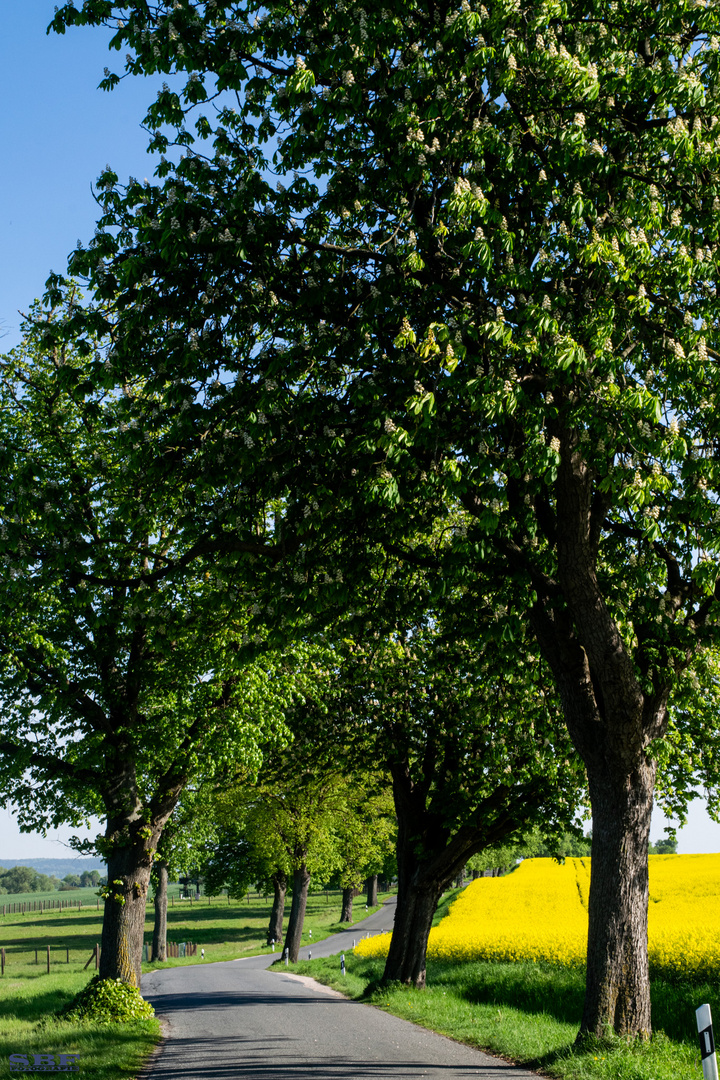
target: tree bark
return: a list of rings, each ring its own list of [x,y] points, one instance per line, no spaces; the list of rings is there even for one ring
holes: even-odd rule
[[[353,913],[353,902],[355,891],[353,888],[344,888],[342,895],[342,907],[340,921],[342,923],[352,923]]]
[[[428,940],[433,918],[444,887],[442,883],[421,871],[417,866],[416,872],[407,883],[399,884],[397,906],[391,941],[383,976],[383,982],[397,981],[422,989],[426,982],[426,956]]]
[[[570,634],[564,644],[556,623],[552,645],[540,638],[540,643],[555,666],[568,729],[587,770],[593,823],[588,938],[586,994],[580,1033],[602,1037],[610,1031],[622,1036],[648,1038],[651,1032],[650,989],[647,944],[648,878],[648,846],[656,767],[646,751],[650,740],[665,729],[666,695],[645,700],[634,676],[630,679],[624,665],[610,658],[593,673],[587,649],[577,650],[574,665],[566,660],[574,643]],[[557,656],[561,651],[567,653],[564,663]],[[616,685],[610,688],[613,674]]]
[[[162,791],[158,793],[150,806],[144,806],[138,793],[133,764],[115,771],[104,792],[104,799],[107,815],[104,849],[107,858],[108,882],[105,894],[99,972],[101,979],[121,980],[140,989],[142,955],[147,895],[152,865],[163,830],[177,802],[185,782],[184,778],[168,775]]]
[[[649,894],[648,887],[648,847],[656,766],[653,761],[646,759],[624,776],[613,775],[610,769],[604,777],[594,768],[590,777],[593,824],[586,991],[581,1032],[601,1036],[611,1031],[648,1037],[651,1030],[650,994],[647,931]]]
[[[378,875],[372,875],[367,880],[367,888],[366,899],[368,907],[375,907],[378,903]]]
[[[307,901],[308,890],[311,876],[307,869],[306,865],[303,861],[295,870],[293,876],[293,891],[291,909],[286,935],[285,944],[290,962],[296,963],[298,959]]]
[[[156,862],[157,885],[154,895],[154,920],[151,957],[152,961],[164,962],[167,958],[167,903],[168,881],[168,864],[163,861]]]
[[[120,980],[140,989],[141,977],[142,950],[146,909],[146,901],[151,869],[149,853],[143,843],[112,850],[108,857],[108,884],[104,907],[99,974],[102,979]]]
[[[274,891],[273,904],[267,934],[267,944],[281,943],[283,939],[283,925],[284,911],[287,887],[287,879],[284,872],[279,871],[272,876]]]
[[[393,933],[382,979],[383,983],[397,981],[420,988],[425,987],[427,944],[434,914],[441,895],[461,872],[472,856],[490,846],[503,841],[536,813],[538,806],[547,804],[552,790],[541,776],[526,785],[499,785],[477,804],[471,819],[453,830],[446,825],[447,815],[441,801],[436,810],[427,784],[414,784],[409,762],[406,758],[390,765],[398,827],[397,838],[398,888]]]
[[[398,822],[397,843],[398,887],[394,926],[382,982],[396,981],[419,988],[425,987],[427,944],[433,917],[442,893],[473,854],[495,840],[478,828],[463,826],[453,836],[427,802],[427,793],[412,782],[408,761],[391,766],[394,798]]]
[[[647,951],[648,845],[656,768],[647,751],[652,741],[663,734],[667,724],[668,666],[654,669],[639,643],[634,660],[602,595],[596,572],[599,539],[605,510],[593,487],[593,476],[571,441],[563,449],[556,490],[558,575],[563,599],[561,603],[549,592],[530,612],[538,642],[553,671],[560,694],[568,732],[587,770],[593,821],[586,994],[580,1033],[602,1036],[611,1031],[623,1036],[648,1038],[651,1032],[649,968]],[[640,684],[638,665],[653,675]],[[672,570],[669,571],[667,597],[671,607]],[[643,637],[642,623],[637,622],[638,643]]]

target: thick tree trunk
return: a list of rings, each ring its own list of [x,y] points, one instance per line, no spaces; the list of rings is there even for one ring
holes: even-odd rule
[[[152,809],[143,805],[137,791],[133,765],[123,769],[117,767],[104,793],[107,816],[105,840],[108,874],[108,883],[105,895],[99,972],[100,978],[124,981],[140,989],[142,954],[147,895],[152,865],[163,830],[175,806],[184,785],[184,778],[175,778],[167,784],[164,792],[156,795]]]
[[[442,893],[473,852],[473,842],[478,843],[479,835],[475,830],[461,830],[461,835],[451,836],[441,825],[415,794],[408,770],[401,766],[393,769],[393,789],[398,822],[397,845],[398,880],[397,903],[391,941],[382,980],[386,982],[397,981],[420,988],[424,987],[426,980],[426,950],[433,917]]]
[[[600,770],[589,770],[593,825],[586,992],[581,1032],[601,1036],[609,1030],[648,1037],[651,1029],[647,932],[648,902],[648,847],[656,763],[646,759],[624,776],[596,775]]]
[[[152,961],[164,962],[167,958],[167,903],[168,881],[168,868],[167,863],[161,861],[156,863],[157,886],[154,895],[154,920],[151,957]]]
[[[378,903],[378,875],[372,875],[367,880],[367,885],[366,900],[368,907],[375,907]]]
[[[296,963],[298,959],[307,901],[308,890],[311,876],[304,862],[293,873],[293,891],[291,909],[286,935],[285,944],[290,962]]]
[[[426,951],[433,918],[445,884],[422,874],[418,866],[418,871],[407,884],[399,885],[397,906],[391,941],[383,976],[383,982],[397,981],[420,988],[426,985]]]
[[[273,904],[267,934],[267,944],[281,943],[283,939],[283,925],[284,911],[287,887],[287,879],[285,873],[280,871],[272,876],[274,891]]]
[[[661,734],[666,710],[664,697],[645,702],[634,679],[626,679],[626,696],[618,703],[602,692],[602,681],[591,676],[585,649],[574,671],[570,666],[558,678],[568,729],[587,768],[593,823],[587,962],[586,994],[579,1038],[586,1034],[602,1036],[609,1032],[628,1037],[648,1038],[651,1032],[650,991],[647,945],[648,876],[648,846],[656,768],[646,751],[653,733]],[[623,686],[622,671],[617,673],[616,693]]]
[[[455,880],[473,855],[494,844],[500,843],[537,812],[538,805],[546,804],[551,794],[542,779],[536,779],[532,785],[512,787],[500,785],[478,804],[473,817],[453,832],[445,825],[446,815],[440,808],[435,812],[426,784],[415,786],[406,760],[391,764],[394,799],[398,823],[397,840],[398,890],[393,934],[382,979],[382,983],[397,981],[420,988],[425,986],[427,944],[434,914],[443,891]]]
[[[141,842],[133,846],[113,848],[108,857],[108,884],[104,907],[99,974],[102,979],[120,980],[140,988],[143,938],[145,925],[146,901],[151,869],[150,853],[145,844]]]
[[[340,921],[342,923],[352,923],[353,913],[353,902],[355,891],[353,888],[344,888],[342,895],[342,907]]]
[[[641,685],[636,664],[603,597],[596,570],[603,515],[603,504],[593,485],[593,477],[572,439],[564,443],[556,488],[558,576],[562,591],[562,604],[550,593],[530,612],[534,630],[557,681],[568,731],[587,769],[593,820],[586,996],[580,1033],[649,1037],[651,1031],[649,978],[647,948],[648,869],[647,853],[656,769],[647,753],[652,740],[663,735],[667,721],[668,675],[655,674],[655,686]]]

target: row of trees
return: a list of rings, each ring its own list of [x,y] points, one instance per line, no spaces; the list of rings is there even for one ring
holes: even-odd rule
[[[295,746],[279,760],[267,762],[254,786],[241,785],[205,800],[204,811],[212,815],[213,829],[194,850],[209,891],[227,887],[230,896],[243,897],[251,884],[274,895],[266,942],[284,942],[290,961],[297,962],[308,895],[312,883],[336,883],[343,889],[340,922],[353,922],[353,900],[367,879],[394,872],[395,818],[391,794],[381,776],[343,775],[336,766],[323,769],[317,762],[302,760]],[[283,925],[288,891],[293,899],[286,929]]]
[[[252,562],[241,562],[218,541],[187,540],[179,526],[185,519],[153,474],[134,477],[124,457],[125,409],[133,387],[121,396],[91,386],[91,364],[76,346],[46,352],[31,331],[26,345],[5,357],[0,384],[4,407],[3,537],[9,570],[0,599],[0,681],[7,706],[2,780],[28,828],[99,812],[108,823],[95,848],[109,861],[102,975],[139,980],[144,901],[155,854],[169,862],[160,839],[181,799],[204,785],[233,792],[227,807],[214,806],[213,821],[235,819],[235,838],[242,827],[276,839],[263,850],[266,874],[278,889],[292,876],[294,906],[287,938],[292,956],[298,951],[306,890],[313,869],[341,869],[348,894],[369,874],[372,844],[358,806],[374,800],[372,769],[391,779],[399,828],[398,867],[401,900],[388,976],[424,983],[426,941],[437,899],[474,852],[517,832],[538,817],[568,826],[582,776],[568,740],[558,728],[556,708],[538,657],[530,654],[521,673],[510,671],[509,652],[519,644],[489,637],[481,657],[464,637],[463,592],[455,587],[444,602],[434,597],[427,571],[375,552],[362,612],[338,612],[336,626],[320,631],[322,612],[279,621]],[[250,487],[247,500],[226,491],[222,506],[235,501],[235,520],[257,525],[272,512]],[[43,331],[75,315],[75,293],[64,310],[44,316]],[[343,853],[331,867],[325,818]],[[181,843],[182,830],[169,829],[170,842]]]
[[[170,72],[181,90],[162,89],[145,119],[160,159],[154,184],[100,176],[98,232],[69,262],[90,293],[82,303],[73,281],[53,278],[24,349],[6,361],[3,380],[2,543],[8,574],[0,601],[0,649],[8,725],[2,744],[4,792],[26,805],[26,823],[104,813],[110,886],[103,935],[104,973],[139,980],[138,907],[164,827],[187,786],[258,771],[263,744],[331,747],[344,772],[373,767],[390,775],[398,824],[398,914],[385,976],[423,985],[425,933],[440,891],[475,853],[517,837],[537,823],[560,835],[586,792],[593,816],[587,983],[582,1032],[650,1033],[647,952],[647,858],[650,818],[659,761],[673,808],[682,812],[698,779],[716,785],[717,724],[712,712],[718,639],[717,276],[720,179],[717,10],[674,0],[652,9],[637,0],[488,3],[389,0],[382,12],[327,3],[141,2],[86,1],[61,7],[53,26],[112,24],[130,76]]]
[[[74,874],[68,874],[62,880],[53,875],[47,875],[39,872],[32,867],[16,866],[8,869],[0,868],[0,895],[30,892],[42,892],[56,890],[66,887],[97,887],[104,880],[98,871],[83,871],[80,875]]]

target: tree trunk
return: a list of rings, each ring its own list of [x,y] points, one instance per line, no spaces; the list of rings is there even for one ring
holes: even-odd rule
[[[378,905],[378,875],[372,875],[367,880],[367,891],[366,898],[368,907],[374,907]]]
[[[587,654],[584,649],[577,669],[562,672],[559,683],[568,730],[587,768],[593,824],[588,936],[586,993],[579,1038],[588,1033],[600,1037],[610,1032],[627,1037],[648,1038],[651,1032],[650,988],[647,943],[648,877],[648,845],[656,767],[645,751],[654,731],[662,733],[666,710],[665,699],[645,702],[634,679],[628,680],[623,701],[612,701],[609,691],[603,693],[601,679],[591,676]],[[619,672],[616,693],[624,683]]]
[[[168,878],[168,866],[166,862],[160,861],[156,863],[157,885],[154,895],[154,920],[151,961],[165,962],[167,958],[167,900]]]
[[[478,879],[481,875],[481,871],[477,870],[472,870],[472,880],[474,881]]]
[[[184,784],[184,778],[169,778],[164,791],[156,794],[148,821],[148,807],[144,806],[138,794],[133,765],[116,769],[104,792],[107,819],[104,846],[107,860],[108,882],[105,894],[99,974],[102,979],[121,980],[140,989],[142,955],[147,895],[152,865],[164,827],[176,805]]]
[[[580,1032],[603,1036],[608,1030],[649,1036],[651,1028],[647,934],[648,900],[648,846],[656,765],[647,759],[625,776],[597,775],[600,770],[589,770],[593,823],[586,994]]]
[[[446,815],[442,808],[435,811],[427,785],[414,785],[408,760],[399,760],[390,766],[398,826],[397,839],[398,887],[393,934],[382,979],[383,983],[397,981],[420,988],[424,987],[426,979],[426,950],[433,917],[442,893],[456,879],[472,856],[488,847],[502,842],[536,814],[539,805],[546,805],[552,792],[544,778],[536,777],[531,784],[512,786],[500,785],[479,802],[472,817],[453,831],[445,825]]]
[[[421,872],[415,875],[413,880],[398,887],[398,901],[390,946],[383,975],[383,982],[397,981],[419,988],[426,986],[426,950],[433,917],[445,886],[436,880],[424,880]]]
[[[647,754],[651,742],[664,734],[667,725],[668,673],[662,674],[647,660],[654,683],[641,684],[637,665],[602,595],[596,570],[603,509],[589,470],[572,439],[563,446],[556,490],[558,575],[563,597],[561,604],[549,593],[529,613],[539,644],[555,675],[569,734],[586,767],[593,819],[586,995],[580,1034],[636,1036],[647,1038],[651,1032],[649,971],[647,949],[648,868],[647,853],[656,767]],[[668,603],[673,602],[668,575]]]
[[[352,923],[353,911],[353,899],[356,891],[352,888],[344,888],[342,895],[342,907],[340,921],[342,923]]]
[[[267,944],[281,943],[283,939],[283,925],[284,911],[287,887],[287,879],[284,872],[280,871],[272,875],[274,890],[274,899],[267,934]]]
[[[285,944],[289,959],[292,963],[296,963],[298,959],[310,880],[311,876],[304,862],[295,869],[293,876],[293,891],[291,909],[286,935]]]
[[[440,824],[433,813],[425,807],[424,796],[417,795],[407,768],[400,765],[391,768],[393,775],[393,791],[398,821],[397,846],[398,882],[397,903],[391,941],[382,980],[384,982],[396,981],[422,988],[426,980],[426,950],[433,917],[443,891],[474,852],[473,842],[479,842],[479,834],[473,829],[462,829],[453,837]]]
[[[146,910],[146,901],[151,869],[150,854],[145,844],[139,843],[132,846],[115,848],[108,854],[108,884],[104,907],[99,974],[102,979],[120,980],[140,989],[143,940]]]

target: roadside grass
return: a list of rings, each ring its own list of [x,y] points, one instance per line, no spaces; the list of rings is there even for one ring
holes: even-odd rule
[[[88,974],[71,964],[69,970],[53,971],[42,978],[23,975],[0,980],[0,1080],[17,1074],[9,1071],[9,1054],[25,1054],[32,1064],[32,1054],[76,1053],[80,1055],[78,1063],[82,1076],[89,1080],[123,1080],[136,1076],[143,1062],[160,1039],[160,1027],[156,1019],[116,1025],[70,1023],[57,1020],[53,1014],[70,1000],[88,982]],[[25,1075],[41,1075],[31,1072]]]
[[[669,983],[657,979],[652,986],[654,1036],[647,1044],[616,1039],[588,1040],[580,1048],[574,1045],[580,1022],[584,991],[584,972],[531,963],[470,963],[453,965],[428,962],[428,985],[422,992],[395,984],[364,997],[365,986],[382,975],[384,961],[366,959],[345,953],[346,975],[341,974],[338,956],[299,963],[292,969],[405,1019],[538,1072],[565,1080],[696,1080],[701,1071],[694,1016],[695,1007],[708,1001],[720,1016],[720,993],[716,984]]]

